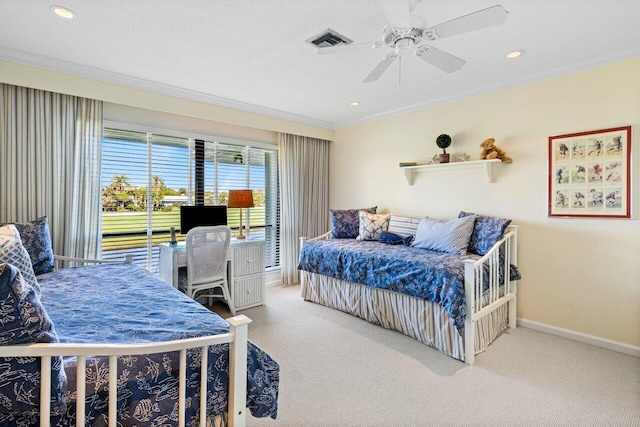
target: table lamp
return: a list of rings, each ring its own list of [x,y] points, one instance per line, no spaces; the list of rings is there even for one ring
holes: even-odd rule
[[[227,207],[230,208],[240,208],[240,232],[236,239],[246,239],[243,233],[242,216],[243,209],[248,208],[254,207],[254,202],[252,192],[252,190],[246,189],[241,190],[229,190],[228,196]]]

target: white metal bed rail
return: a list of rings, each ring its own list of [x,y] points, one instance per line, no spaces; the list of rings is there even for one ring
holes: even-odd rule
[[[477,260],[465,260],[465,286],[466,312],[464,333],[465,363],[473,365],[475,354],[475,322],[497,309],[504,304],[508,303],[508,321],[510,330],[516,328],[516,310],[517,288],[516,281],[512,281],[510,277],[510,268],[511,264],[517,265],[517,225],[508,227],[502,239],[495,244],[483,257]],[[486,287],[488,291],[484,292],[485,286],[483,268],[486,263],[488,271]],[[500,284],[500,266],[502,262],[504,283]],[[503,261],[499,260],[503,254]]]
[[[323,234],[315,237],[313,238],[301,237],[299,238],[300,242],[300,250],[301,250],[305,243],[310,242],[321,240],[327,240],[331,238],[332,234],[332,230],[330,230],[330,231]]]
[[[133,261],[133,254],[125,254],[123,260],[110,260],[90,259],[70,257],[58,255],[54,255],[54,266],[57,268],[62,268],[70,266],[71,263],[82,264],[124,264],[122,263],[131,264]]]
[[[85,402],[86,393],[85,384],[86,357],[109,357],[108,423],[109,427],[116,427],[118,423],[117,416],[117,356],[152,354],[176,351],[180,351],[179,384],[179,427],[185,426],[186,394],[186,350],[200,348],[202,352],[200,383],[200,426],[205,427],[207,422],[206,412],[207,382],[207,359],[209,346],[230,343],[229,364],[228,421],[229,427],[244,427],[246,423],[246,400],[248,325],[252,321],[243,314],[227,319],[231,329],[230,333],[164,342],[127,344],[74,344],[64,343],[0,346],[0,357],[41,357],[40,427],[50,426],[50,415],[51,383],[51,357],[77,356],[77,406],[76,425],[80,427],[85,425],[85,406],[79,402]]]

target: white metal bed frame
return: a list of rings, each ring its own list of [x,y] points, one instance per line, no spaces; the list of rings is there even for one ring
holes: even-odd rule
[[[464,282],[465,290],[466,312],[464,335],[464,362],[472,366],[475,361],[475,324],[481,319],[498,309],[505,304],[508,304],[508,321],[509,329],[516,329],[517,281],[510,279],[510,264],[517,265],[517,225],[509,225],[502,239],[497,242],[484,256],[477,260],[464,260],[465,266],[465,278]],[[300,251],[306,242],[331,239],[332,230],[322,235],[308,239],[304,237],[300,237]],[[504,271],[505,283],[501,285],[499,280],[500,258],[500,253],[504,253]],[[488,263],[488,290],[483,293],[482,290],[485,285],[482,271],[484,263]],[[303,290],[305,285],[305,274],[301,276]]]
[[[179,415],[178,426],[185,427],[186,393],[186,353],[188,349],[200,348],[202,352],[200,394],[200,426],[205,427],[207,423],[206,409],[207,385],[207,368],[208,346],[230,343],[229,390],[227,421],[230,427],[244,427],[246,423],[246,391],[248,340],[248,325],[252,321],[242,314],[226,320],[230,325],[230,333],[179,340],[150,343],[126,344],[89,344],[49,343],[6,346],[0,346],[0,357],[37,357],[41,358],[40,427],[50,426],[50,417],[42,414],[51,414],[51,357],[77,356],[77,402],[85,402],[85,383],[86,357],[109,357],[108,423],[109,427],[116,427],[118,423],[117,416],[117,356],[151,354],[174,351],[180,351],[179,381]],[[54,258],[56,265],[65,262],[92,264],[121,263],[132,263],[132,256],[125,255],[125,261],[92,260],[60,256]],[[76,426],[81,427],[85,425],[85,405],[77,404]]]

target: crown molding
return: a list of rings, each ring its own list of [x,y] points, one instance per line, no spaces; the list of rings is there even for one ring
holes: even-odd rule
[[[565,65],[551,68],[511,79],[480,86],[467,90],[445,95],[440,97],[432,98],[427,101],[416,103],[351,121],[335,123],[333,130],[349,127],[422,109],[468,98],[525,84],[548,79],[622,61],[640,56],[640,45],[631,48],[595,57]]]
[[[245,112],[331,130],[340,129],[419,110],[521,85],[552,78],[629,59],[640,56],[640,46],[637,46],[565,65],[551,68],[510,79],[491,83],[470,89],[449,94],[367,116],[359,119],[334,123],[260,106],[180,88],[173,86],[81,65],[41,55],[37,55],[0,45],[0,59],[86,78],[152,92]]]
[[[135,77],[125,75],[82,65],[41,55],[37,55],[5,46],[0,46],[0,59],[21,64],[50,70],[85,78],[91,79],[155,93],[203,103],[245,112],[327,129],[333,129],[334,123],[251,104],[194,91]]]

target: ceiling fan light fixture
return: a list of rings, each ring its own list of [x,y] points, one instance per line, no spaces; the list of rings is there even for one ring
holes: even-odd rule
[[[57,6],[55,5],[50,7],[50,10],[60,17],[66,19],[72,19],[76,16],[74,12],[67,8],[61,6]]]
[[[504,24],[509,13],[501,5],[497,5],[461,16],[427,28],[427,23],[423,16],[417,12],[418,5],[423,3],[423,0],[378,0],[379,5],[386,19],[386,24],[383,29],[382,42],[354,43],[350,45],[334,45],[315,51],[319,54],[345,52],[365,48],[378,48],[384,46],[394,50],[382,59],[362,81],[364,83],[371,83],[378,80],[397,59],[399,64],[399,87],[401,72],[401,60],[405,53],[412,53],[425,62],[446,73],[451,73],[461,69],[466,64],[464,60],[432,46],[422,45],[423,40],[434,41],[440,39]],[[324,37],[317,36],[323,41]],[[318,42],[315,38],[311,41]]]
[[[507,58],[510,59],[514,59],[519,57],[524,54],[524,50],[516,50],[518,51],[513,51],[507,54]]]

